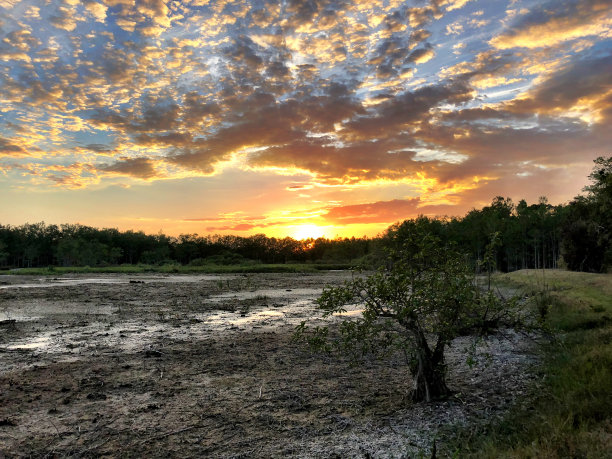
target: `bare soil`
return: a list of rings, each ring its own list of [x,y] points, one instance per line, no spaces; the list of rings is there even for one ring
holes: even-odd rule
[[[325,284],[337,284],[350,277],[345,271],[314,274],[198,275],[91,275],[36,278],[21,276],[0,276],[0,457],[25,457],[412,457],[428,453],[443,427],[489,422],[503,415],[513,403],[529,404],[524,395],[535,361],[530,344],[512,333],[509,340],[493,335],[482,349],[488,356],[470,369],[465,362],[469,338],[458,339],[448,351],[449,386],[457,392],[450,399],[428,404],[413,404],[408,397],[412,384],[407,366],[401,356],[353,367],[343,358],[313,354],[302,344],[291,341],[295,326],[305,319],[322,324],[313,304]]]

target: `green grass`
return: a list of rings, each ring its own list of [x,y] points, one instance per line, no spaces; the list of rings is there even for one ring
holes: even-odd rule
[[[495,277],[496,282],[518,288],[537,298],[538,308],[548,302],[547,320],[557,338],[542,348],[543,357],[542,380],[531,389],[531,409],[525,408],[525,400],[519,401],[503,422],[489,426],[460,430],[451,441],[450,448],[456,457],[581,458],[612,458],[612,275],[553,271],[524,270]]]
[[[544,294],[555,306],[549,319],[550,324],[553,328],[568,332],[574,330],[596,328],[612,318],[612,275],[573,272],[553,270],[523,270],[496,277],[496,281],[514,286],[524,290],[529,295]]]
[[[256,264],[222,265],[209,264],[201,266],[195,266],[175,264],[161,265],[126,265],[102,267],[58,267],[36,268],[25,268],[0,271],[0,274],[39,275],[57,275],[67,273],[124,273],[128,274],[149,273],[172,273],[185,274],[200,273],[204,274],[209,273],[311,273],[324,270],[349,269],[349,264],[297,264]]]

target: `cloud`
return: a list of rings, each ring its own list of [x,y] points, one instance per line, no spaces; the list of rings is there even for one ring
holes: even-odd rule
[[[89,144],[84,147],[92,151],[99,153],[109,153],[115,150],[112,149],[112,148],[107,145],[103,144]]]
[[[95,1],[85,1],[84,6],[95,19],[96,21],[101,22],[105,22],[107,13],[108,7],[99,3]]]
[[[570,168],[565,165],[554,167],[544,167],[536,163],[526,164],[520,169],[509,167],[500,172],[500,177],[494,180],[484,179],[479,182],[477,186],[446,197],[451,201],[451,205],[422,206],[418,212],[427,215],[445,215],[462,216],[471,209],[489,205],[494,196],[511,197],[516,204],[520,199],[524,199],[529,203],[537,202],[540,196],[546,196],[551,203],[561,203],[568,202],[580,189],[591,168],[592,161],[597,155],[582,154]],[[572,194],[567,195],[568,188],[572,190]]]
[[[92,165],[79,162],[75,162],[70,164],[54,164],[50,165],[35,158],[26,163],[22,162],[4,163],[0,165],[5,171],[12,172],[10,171],[18,172],[20,176],[27,176],[31,178],[31,182],[37,186],[47,187],[50,181],[54,187],[68,189],[76,189],[83,188],[98,183],[99,179],[96,173],[95,169]]]
[[[0,155],[11,156],[23,156],[28,155],[28,152],[18,145],[14,143],[11,140],[0,137]]]
[[[301,101],[290,99],[278,104],[272,95],[264,93],[255,93],[244,99],[237,100],[234,104],[235,108],[241,107],[240,116],[235,119],[232,125],[218,130],[215,134],[206,139],[195,141],[190,144],[183,144],[183,150],[170,157],[172,161],[183,166],[209,170],[214,162],[229,158],[232,153],[243,148],[264,147],[274,147],[278,145],[286,145],[308,139],[308,131],[320,131],[333,130],[336,123],[363,111],[360,104],[352,98],[350,90],[345,85],[332,83],[324,89],[325,93],[318,96],[304,96]]]
[[[190,219],[189,221],[217,221],[226,223],[207,227],[207,232],[224,231],[249,231],[257,228],[259,229],[304,223],[313,221],[320,225],[334,225],[343,226],[355,224],[372,224],[381,223],[388,224],[415,216],[421,213],[419,209],[420,198],[410,198],[351,205],[339,205],[332,207],[317,208],[290,212],[283,212],[283,219],[279,219],[272,216],[258,216],[254,217],[241,215],[227,215],[217,218]]]
[[[506,49],[518,47],[535,48],[546,46],[553,46],[567,41],[589,36],[609,36],[612,23],[612,11],[608,0],[553,0],[536,7],[514,20],[510,27],[491,40],[490,44],[499,49]]]
[[[430,23],[433,19],[442,17],[438,2],[431,2],[433,4],[421,7],[416,7],[408,8],[407,11],[408,22],[411,27],[415,29],[421,28]]]
[[[221,231],[240,231],[238,232],[247,231],[260,227],[256,225],[244,223],[239,224],[235,224],[222,226],[215,226],[207,227],[206,230],[209,233]]]
[[[138,0],[136,3],[136,7],[137,11],[151,19],[153,23],[166,28],[170,26],[169,12],[169,8],[163,0]]]
[[[136,178],[145,179],[149,179],[156,176],[157,172],[154,166],[154,162],[148,158],[123,158],[120,160],[106,166],[99,167],[99,170],[105,172],[115,174],[131,176]]]
[[[487,177],[492,180],[496,180],[524,172],[528,164],[538,165],[545,169],[565,167],[584,162],[586,158],[596,157],[599,152],[607,150],[612,142],[612,135],[608,134],[593,135],[593,129],[581,122],[573,120],[556,121],[550,118],[547,123],[541,120],[541,125],[521,128],[518,136],[511,120],[496,126],[489,121],[479,123],[463,124],[453,127],[436,126],[430,125],[419,132],[419,137],[439,148],[449,148],[469,158],[457,165],[437,169],[436,176],[441,184],[474,177]],[[526,127],[534,124],[527,119]]]
[[[74,17],[76,12],[71,8],[63,7],[63,6],[58,8],[57,12],[49,17],[50,23],[59,29],[64,30],[68,32],[72,32],[76,27],[77,23]]]
[[[429,44],[424,47],[425,48],[418,49],[414,51],[407,57],[406,61],[409,62],[418,64],[425,63],[432,59],[434,57],[435,53],[432,48],[433,47]]]
[[[111,127],[126,133],[148,133],[164,131],[170,131],[177,127],[179,123],[178,119],[180,110],[179,106],[174,101],[161,98],[150,103],[146,100],[142,109],[136,112],[132,110],[115,111],[110,109],[98,109],[93,112],[91,121],[101,126]]]
[[[508,103],[509,110],[533,113],[533,112],[544,113],[572,108],[578,104],[589,105],[594,105],[612,92],[612,54],[604,57],[593,57],[574,61],[548,77],[529,92],[528,97]]]
[[[462,8],[464,6],[472,0],[446,0],[441,3],[446,7],[446,11],[451,11]]]
[[[251,70],[256,70],[263,64],[263,60],[258,55],[253,48],[254,42],[249,38],[245,36],[240,36],[235,39],[233,44],[225,49],[225,55],[237,64],[247,66]]]
[[[383,135],[387,132],[395,132],[412,123],[418,123],[427,118],[431,109],[443,103],[452,104],[459,104],[471,99],[471,89],[460,80],[444,82],[439,84],[424,86],[415,90],[408,90],[376,106],[375,111],[370,116],[358,117],[348,122],[345,126],[351,137],[356,139],[367,138],[371,139]]]
[[[315,186],[309,183],[294,183],[289,185],[285,188],[289,191],[299,191],[311,189]]]
[[[518,121],[524,121],[527,117],[537,114],[582,118],[592,122],[601,123],[609,105],[607,99],[612,92],[612,85],[609,76],[612,71],[612,55],[600,57],[591,56],[575,60],[565,65],[560,65],[545,77],[541,77],[537,83],[519,97],[497,104],[490,104],[486,107],[474,108],[444,113],[444,119],[468,122],[479,120],[494,119],[512,121],[513,117]],[[458,77],[469,79],[476,88],[483,88],[513,83],[523,80],[517,79],[509,79],[499,75],[509,71],[510,61],[493,59],[486,63],[482,62],[480,68],[474,67],[474,71],[466,71]],[[547,118],[543,118],[541,124],[545,124]],[[568,121],[570,125],[574,122]]]
[[[210,233],[223,231],[222,232],[230,231],[235,232],[241,232],[250,231],[256,229],[260,231],[265,228],[274,227],[287,224],[287,221],[270,220],[268,217],[254,217],[228,216],[228,217],[217,219],[213,218],[204,220],[207,221],[214,221],[219,220],[228,223],[224,225],[210,226],[206,227],[206,231]]]
[[[397,199],[389,201],[380,201],[372,203],[340,206],[331,208],[327,213],[322,215],[324,220],[333,224],[373,223],[388,223],[413,217],[417,215],[420,198],[413,198],[409,199]]]

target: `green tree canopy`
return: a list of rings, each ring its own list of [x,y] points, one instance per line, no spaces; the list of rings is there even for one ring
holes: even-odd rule
[[[457,336],[475,332],[484,332],[512,316],[513,309],[491,293],[483,293],[473,282],[473,276],[463,254],[453,245],[444,243],[441,238],[430,231],[430,221],[421,218],[402,223],[402,240],[390,249],[388,263],[372,275],[365,277],[359,276],[339,287],[325,288],[317,303],[325,317],[342,312],[351,305],[364,309],[360,319],[348,318],[340,323],[338,335],[329,334],[329,327],[316,327],[311,333],[305,322],[298,329],[298,335],[305,335],[310,343],[316,347],[328,350],[334,349],[359,355],[382,352],[395,348],[409,353],[414,384],[414,399],[428,401],[448,395],[444,349]]]
[[[578,196],[569,204],[567,212],[567,218],[563,228],[562,251],[564,259],[571,270],[600,272],[608,270],[612,265],[612,157],[599,157],[594,161],[595,165],[589,177],[592,183],[583,190],[587,192],[586,196]]]

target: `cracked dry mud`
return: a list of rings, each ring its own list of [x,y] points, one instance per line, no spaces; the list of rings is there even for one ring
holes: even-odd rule
[[[351,366],[346,359],[311,354],[302,344],[291,342],[294,327],[307,318],[318,317],[313,304],[324,284],[338,284],[352,275],[344,271],[317,274],[183,275],[91,275],[38,278],[19,276],[0,276],[0,457],[203,457],[409,457],[428,452],[441,427],[488,422],[502,415],[512,403],[529,404],[524,395],[535,360],[527,343],[515,336],[510,341],[491,336],[488,345],[489,363],[468,368],[465,362],[466,338],[458,339],[448,351],[449,384],[457,394],[448,400],[429,404],[414,404],[409,401],[410,375],[402,357],[370,362],[362,366]]]

